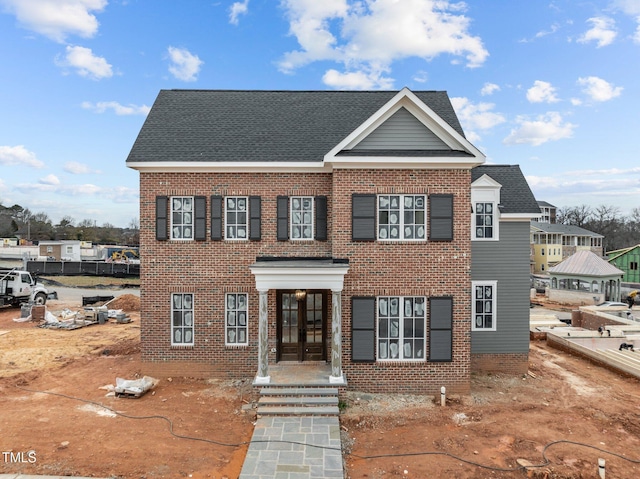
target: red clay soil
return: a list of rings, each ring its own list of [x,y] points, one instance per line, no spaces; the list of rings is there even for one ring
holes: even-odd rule
[[[246,452],[245,442],[250,440],[256,413],[242,410],[251,399],[251,388],[247,382],[213,381],[180,378],[162,379],[152,391],[137,399],[109,397],[102,387],[115,384],[116,377],[135,379],[145,374],[139,351],[139,312],[127,311],[134,321],[125,325],[112,321],[70,331],[37,328],[33,323],[13,323],[21,310],[0,310],[0,444],[0,473],[13,473],[130,478],[238,478]],[[596,478],[598,457],[606,460],[607,478],[640,478],[640,382],[619,375],[538,342],[531,344],[530,374],[523,377],[480,374],[473,376],[472,395],[449,397],[444,408],[431,397],[348,393],[341,418],[346,476],[354,478]],[[541,466],[527,472],[516,468],[518,458]],[[72,306],[53,301],[48,305],[50,312]],[[544,447],[555,441],[580,442],[592,447],[564,442]],[[173,422],[173,436],[166,418]]]

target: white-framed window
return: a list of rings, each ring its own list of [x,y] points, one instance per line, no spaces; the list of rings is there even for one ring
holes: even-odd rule
[[[314,197],[295,196],[290,198],[290,238],[294,240],[313,240],[314,236]]]
[[[227,293],[225,299],[225,345],[248,345],[248,293]]]
[[[66,254],[73,254],[73,247],[71,246],[66,246]]]
[[[53,253],[53,246],[47,246],[46,250],[48,254],[49,253]]]
[[[171,296],[171,307],[172,311],[171,328],[171,344],[178,346],[189,346],[194,344],[194,297],[193,293],[173,293]]]
[[[193,240],[194,222],[194,201],[193,197],[171,197],[171,240]]]
[[[377,234],[379,240],[426,240],[426,195],[378,195],[378,230]]]
[[[475,239],[490,239],[494,238],[495,214],[495,206],[493,202],[475,202],[474,209]]]
[[[248,197],[239,197],[231,196],[225,198],[225,239],[230,240],[248,240]]]
[[[425,360],[426,298],[421,296],[416,297],[390,296],[377,297],[377,333],[378,337],[377,348],[377,357],[379,361],[392,360]]]
[[[473,297],[472,306],[472,330],[477,331],[495,331],[496,327],[497,281],[474,281],[472,284],[472,293]]]

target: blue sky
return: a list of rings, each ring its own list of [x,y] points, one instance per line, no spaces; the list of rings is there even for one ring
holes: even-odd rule
[[[640,129],[640,0],[546,1],[482,0],[455,1],[437,0],[244,0],[240,1],[168,0],[0,0],[0,202],[7,207],[17,203],[33,212],[47,212],[54,223],[68,215],[77,222],[88,219],[125,227],[138,215],[138,173],[125,167],[125,160],[159,89],[378,89],[447,90],[469,140],[486,154],[488,163],[520,164],[537,198],[558,206],[611,205],[626,213],[640,205],[640,166],[634,144]]]

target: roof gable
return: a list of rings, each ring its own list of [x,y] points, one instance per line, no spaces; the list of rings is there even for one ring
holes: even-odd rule
[[[621,249],[608,252],[607,254],[609,258],[609,261],[615,260],[619,258],[637,250],[640,251],[640,244],[637,245]]]

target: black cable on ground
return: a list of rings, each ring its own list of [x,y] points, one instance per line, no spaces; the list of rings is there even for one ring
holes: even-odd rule
[[[486,469],[503,472],[514,472],[530,468],[540,468],[552,464],[545,454],[550,447],[563,443],[593,449],[605,454],[613,456],[635,464],[640,464],[640,460],[628,458],[616,453],[589,444],[567,440],[556,440],[545,445],[542,452],[544,462],[540,464],[533,464],[526,467],[520,466],[513,468],[504,468],[482,464],[445,452],[434,451],[368,455],[361,455],[347,452],[345,454],[358,459],[369,460],[385,458],[438,455],[448,457],[467,464]],[[173,423],[170,418],[162,415],[136,416],[126,414],[94,401],[47,391],[34,390],[17,385],[16,388],[29,392],[47,394],[94,405],[110,411],[119,416],[129,419],[160,419],[168,423],[170,434],[179,439],[198,441],[226,447],[240,447],[254,443],[279,443],[304,446],[327,450],[341,451],[341,448],[310,444],[296,441],[276,440],[254,440],[237,443],[226,443],[209,439],[187,436],[178,434],[173,431]]]

